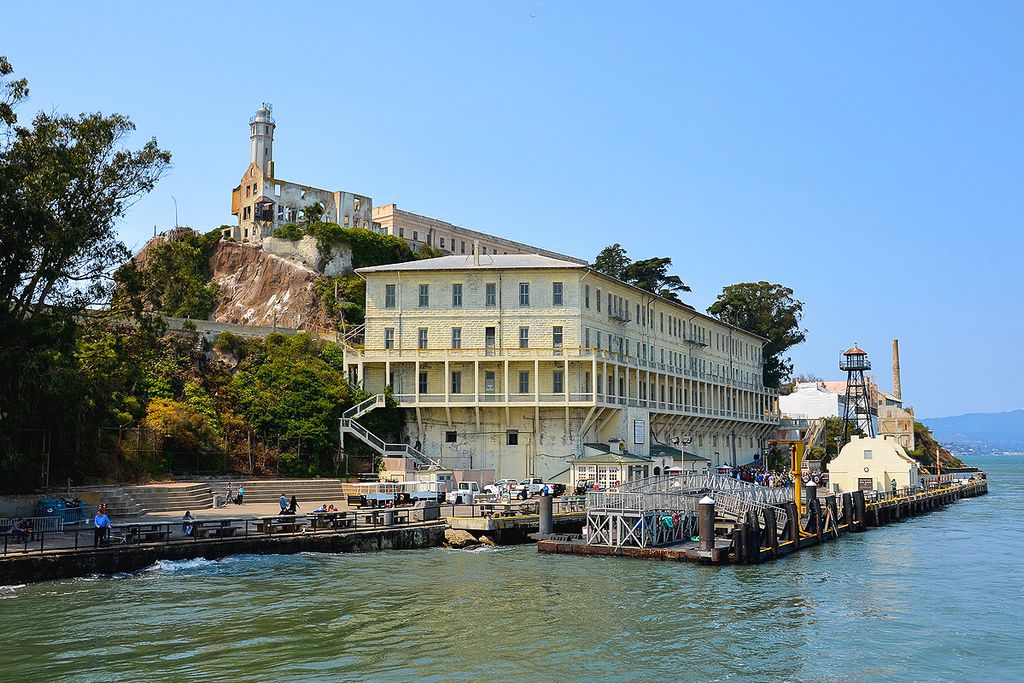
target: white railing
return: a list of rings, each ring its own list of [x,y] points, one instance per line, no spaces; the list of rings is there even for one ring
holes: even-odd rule
[[[377,394],[353,406],[342,413],[342,418],[356,419],[378,407],[383,407],[386,403],[386,397],[382,394]]]
[[[440,466],[438,462],[430,458],[419,450],[407,444],[395,443],[388,443],[351,418],[340,418],[340,433],[349,433],[354,435],[381,455],[387,457],[406,457],[423,466]]]
[[[33,532],[62,532],[65,522],[63,518],[58,516],[44,516],[40,517],[28,517],[22,518],[27,522],[31,522]],[[8,532],[13,522],[16,518],[0,518],[0,533]]]

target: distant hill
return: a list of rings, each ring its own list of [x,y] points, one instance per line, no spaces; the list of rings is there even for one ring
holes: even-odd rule
[[[956,416],[923,419],[922,422],[928,426],[939,441],[982,447],[1013,450],[1024,450],[1024,409],[1015,411],[996,413],[973,413]]]

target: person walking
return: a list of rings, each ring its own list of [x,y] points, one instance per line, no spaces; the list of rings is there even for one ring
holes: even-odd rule
[[[100,545],[107,545],[109,541],[108,536],[109,530],[111,525],[109,517],[103,512],[107,505],[103,504],[101,510],[98,510],[94,518],[94,548]]]
[[[188,536],[192,536],[194,531],[194,527],[193,522],[194,518],[191,514],[190,511],[186,511],[183,517],[182,532]]]
[[[237,492],[237,496],[235,500],[236,505],[240,506],[243,504],[244,492],[245,492],[244,485],[239,485]]]
[[[284,493],[282,493],[279,499],[280,510],[280,514],[286,514],[288,507],[288,499]]]
[[[226,506],[232,502],[232,485],[229,481],[227,484],[224,501],[225,501],[224,505]]]

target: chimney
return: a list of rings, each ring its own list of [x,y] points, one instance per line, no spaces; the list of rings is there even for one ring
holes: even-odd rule
[[[892,345],[893,371],[893,395],[898,399],[902,400],[901,391],[901,378],[900,371],[899,348],[898,339],[894,339]]]
[[[480,266],[480,245],[478,239],[474,239],[473,243],[474,265]]]

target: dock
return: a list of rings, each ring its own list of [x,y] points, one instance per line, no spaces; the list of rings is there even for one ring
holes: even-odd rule
[[[643,479],[626,491],[597,494],[587,501],[587,535],[553,534],[538,542],[538,552],[594,556],[612,556],[719,564],[755,564],[776,559],[800,550],[836,540],[848,533],[857,533],[937,509],[988,492],[988,480],[981,476],[966,480],[932,480],[925,489],[905,489],[894,492],[856,492],[811,497],[802,516],[795,500],[766,501],[766,497],[781,497],[779,493],[767,494],[741,482],[732,483],[717,480],[715,475],[704,475],[703,479],[685,476]]]
[[[530,535],[540,531],[540,513],[536,499],[519,503],[452,506],[451,513],[445,516],[447,522],[451,529],[469,532],[475,536],[487,535],[499,544],[517,543],[529,540]],[[553,530],[564,533],[571,532],[579,533],[587,519],[583,499],[567,498],[565,502],[558,500],[554,501],[552,518]]]

